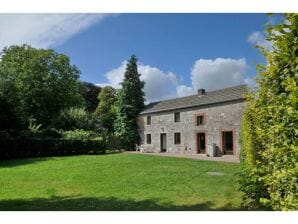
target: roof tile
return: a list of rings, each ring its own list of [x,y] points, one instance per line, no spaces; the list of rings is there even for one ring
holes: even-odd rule
[[[247,85],[241,85],[218,90],[207,92],[200,96],[199,95],[195,95],[184,97],[167,100],[148,104],[145,108],[140,114],[145,114],[158,112],[185,108],[205,105],[217,103],[231,101],[236,100],[245,99],[245,95],[248,91]]]

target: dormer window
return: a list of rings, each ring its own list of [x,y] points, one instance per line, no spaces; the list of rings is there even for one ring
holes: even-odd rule
[[[147,116],[147,125],[151,125],[151,116]]]
[[[180,122],[180,112],[175,112],[174,115],[174,122]]]

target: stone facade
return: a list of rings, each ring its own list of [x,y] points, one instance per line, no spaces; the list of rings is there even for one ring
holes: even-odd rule
[[[214,156],[215,149],[221,154],[225,154],[226,143],[223,143],[223,141],[231,141],[231,136],[232,136],[233,145],[229,143],[232,148],[232,154],[238,156],[240,151],[239,136],[241,120],[242,114],[245,106],[245,102],[243,99],[233,101],[184,109],[180,109],[146,114],[141,114],[139,117],[139,125],[142,142],[141,150],[148,152],[161,152],[161,135],[162,133],[166,134],[166,152],[183,153],[188,153],[193,154],[202,153],[210,156]],[[180,133],[180,144],[175,144],[174,139],[174,133]],[[199,152],[199,148],[203,146],[199,146],[201,140],[198,139],[204,134],[204,149]],[[178,122],[173,121],[175,112],[180,112],[180,121]],[[203,123],[197,126],[197,116],[203,116]],[[151,144],[147,144],[147,134],[151,134]],[[151,124],[147,126],[147,117],[151,115]],[[222,135],[227,136],[224,132],[228,132],[230,140],[228,140]],[[199,136],[198,133],[204,133]]]

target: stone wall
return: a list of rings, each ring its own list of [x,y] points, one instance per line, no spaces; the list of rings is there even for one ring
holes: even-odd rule
[[[214,144],[221,150],[222,141],[221,132],[224,131],[233,131],[234,151],[234,155],[238,156],[240,151],[239,138],[239,134],[241,121],[241,117],[246,103],[242,100],[232,102],[216,104],[216,105],[178,110],[142,115],[139,116],[139,124],[143,150],[147,152],[160,152],[160,133],[166,133],[167,137],[167,152],[184,153],[189,153],[194,154],[198,153],[197,140],[197,133],[204,132],[206,137],[206,153],[211,156],[213,156],[213,150]],[[196,126],[196,114],[205,114],[205,124],[201,126]],[[174,132],[181,132],[181,144],[174,144]],[[180,112],[180,122],[174,122],[174,112]],[[151,134],[151,144],[146,144],[146,134]],[[151,125],[146,125],[146,120],[147,116],[151,116]]]

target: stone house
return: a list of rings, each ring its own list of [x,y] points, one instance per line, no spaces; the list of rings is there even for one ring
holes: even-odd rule
[[[240,151],[239,135],[242,115],[246,103],[244,97],[247,92],[247,85],[240,85],[233,87],[207,92],[203,89],[198,89],[197,94],[195,95],[151,103],[140,113],[138,120],[141,139],[141,150],[145,152],[157,152],[201,154],[205,154],[209,156],[230,155],[238,156]]]

